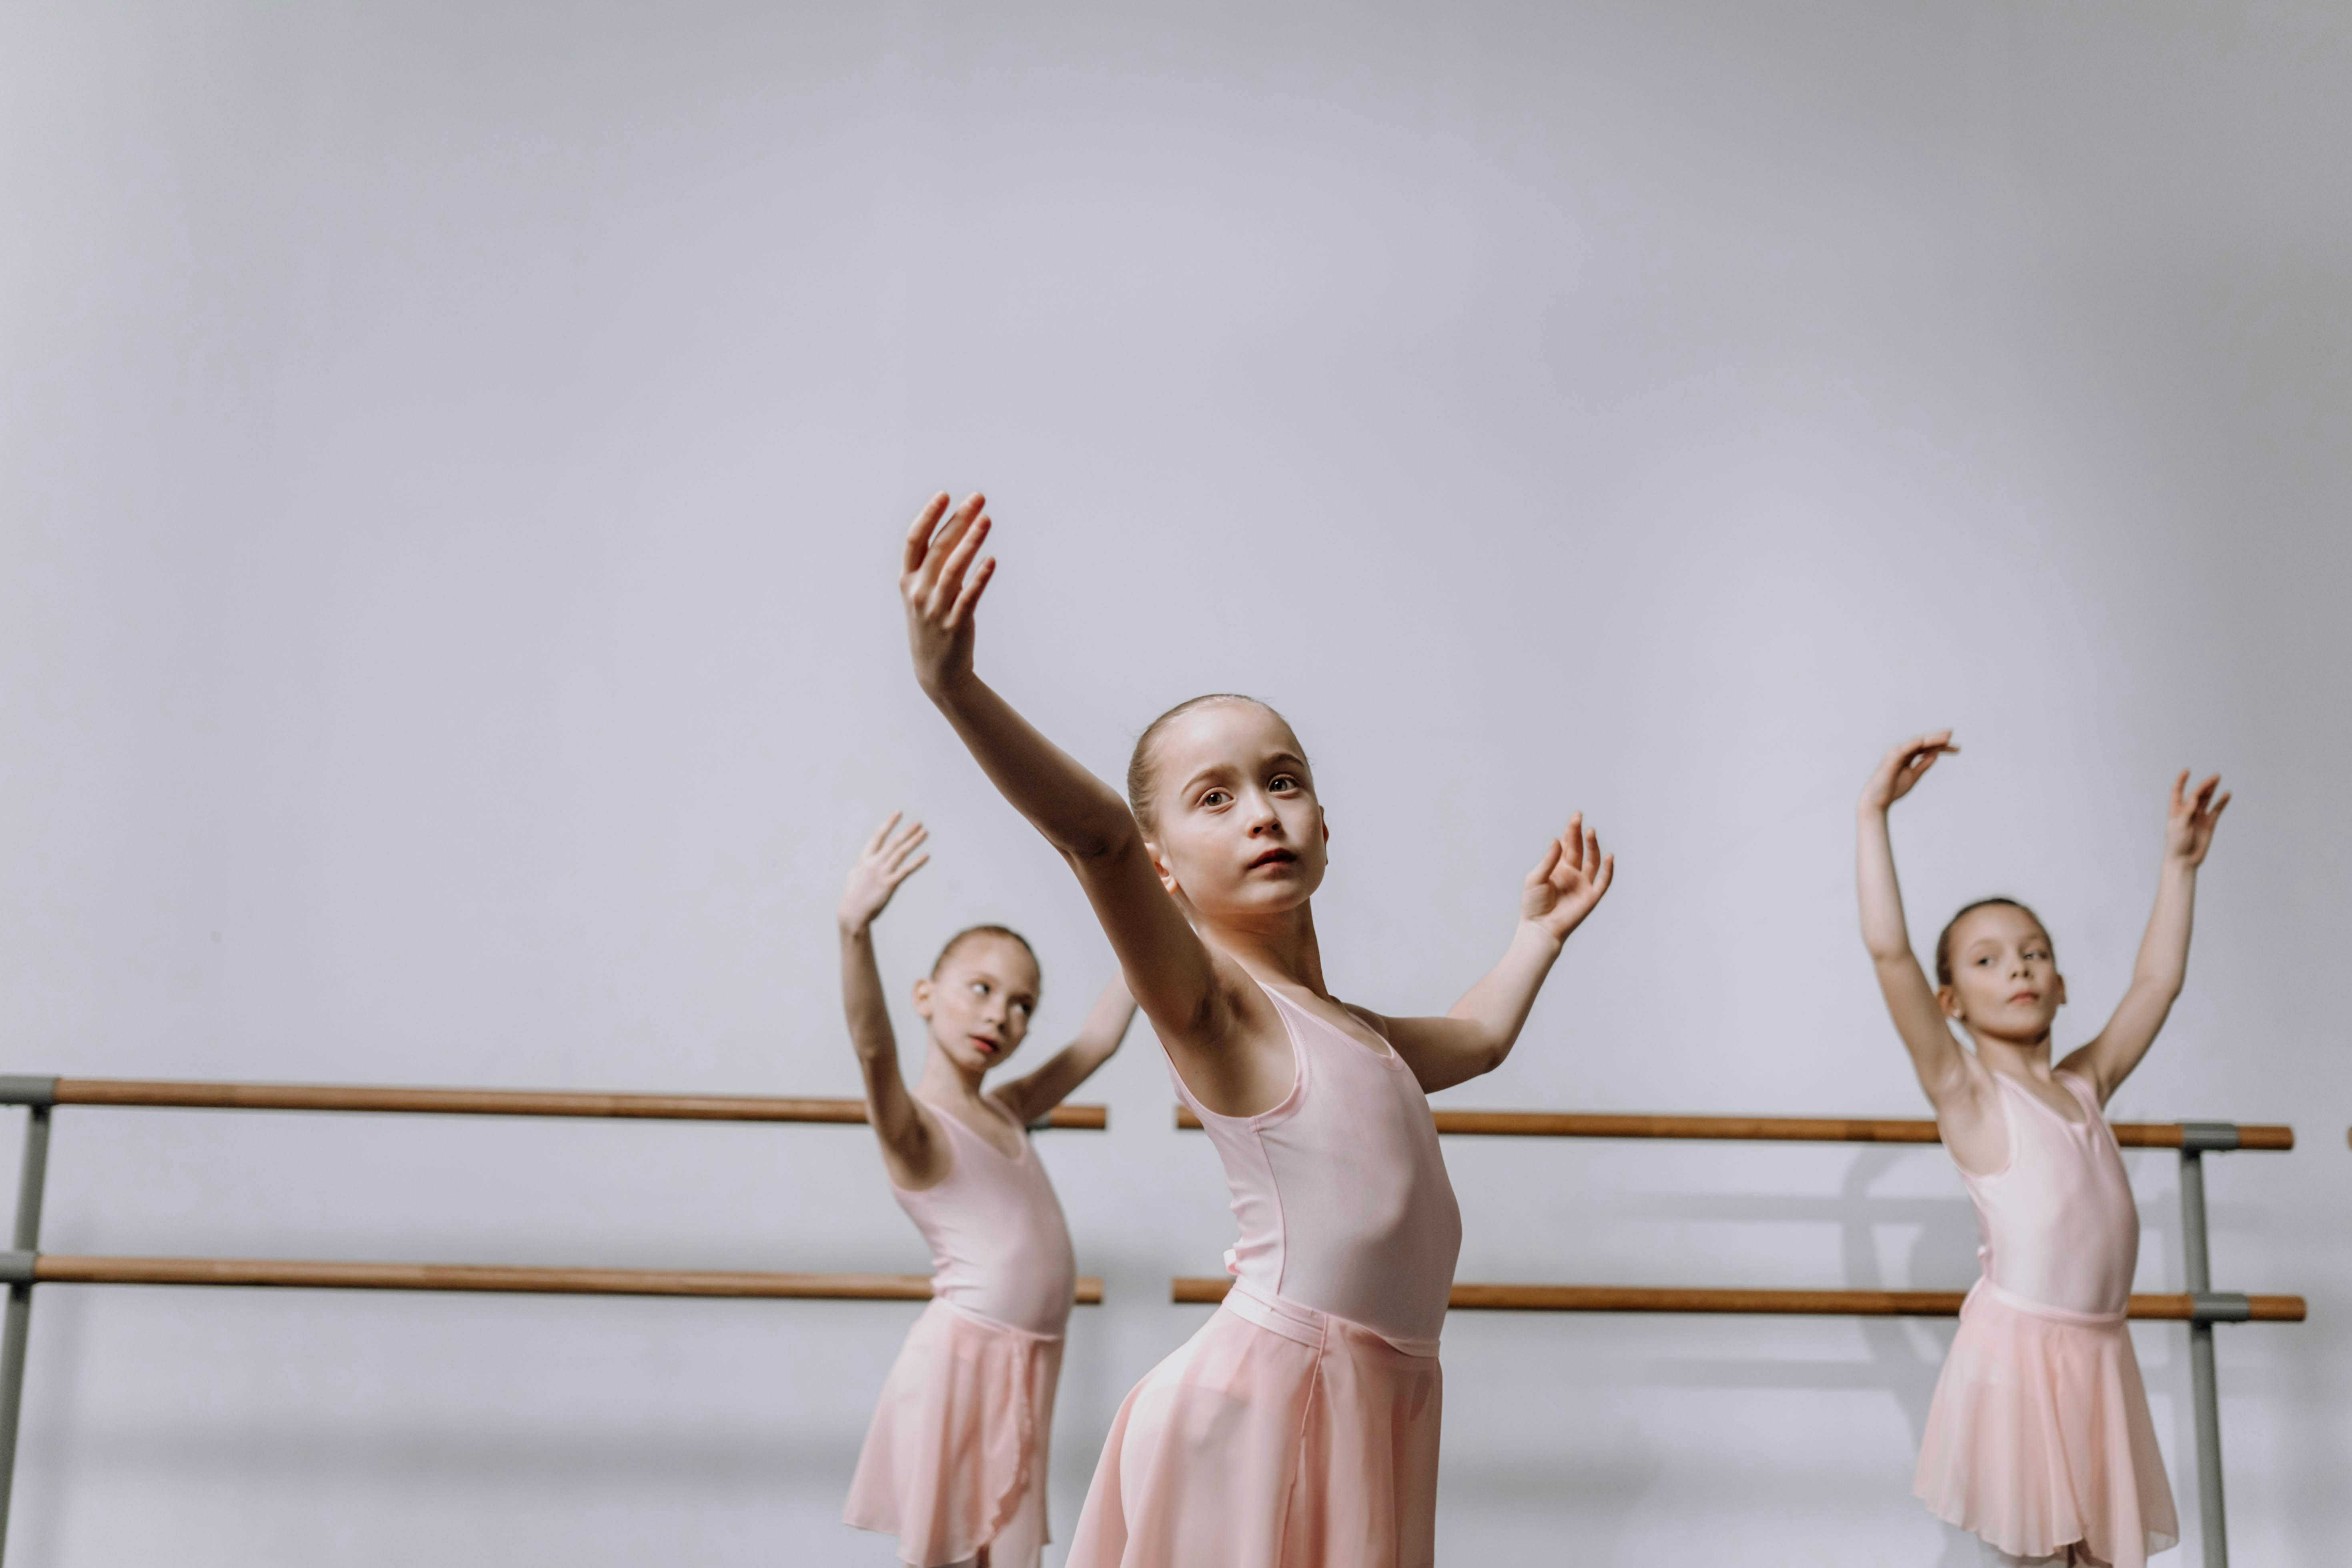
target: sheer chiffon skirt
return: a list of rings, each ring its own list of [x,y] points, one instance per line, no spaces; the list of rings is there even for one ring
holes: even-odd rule
[[[2075,1560],[2135,1568],[2179,1541],[2177,1514],[2132,1345],[2122,1316],[2074,1313],[2029,1302],[1980,1281],[1963,1307],[1961,1324],[1934,1394],[1915,1479],[1915,1491],[1938,1518],[1973,1532],[2000,1552],[2028,1560],[2075,1553]]]
[[[1066,1562],[1073,1568],[1429,1568],[1434,1563],[1434,1510],[1443,1384],[1434,1342],[1395,1342],[1355,1322],[1236,1288],[1205,1325],[1132,1390],[1121,1406],[1100,1458]]]
[[[868,1429],[844,1515],[848,1524],[898,1537],[900,1559],[919,1568],[964,1563],[987,1547],[992,1568],[1035,1568],[1048,1536],[1045,1489],[1052,1414],[1064,1342],[970,1313],[936,1299],[917,1321],[890,1372]]]

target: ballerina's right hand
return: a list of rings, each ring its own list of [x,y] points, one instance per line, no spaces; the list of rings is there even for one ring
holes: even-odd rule
[[[919,685],[933,696],[972,668],[975,607],[995,568],[993,557],[973,561],[992,528],[983,496],[976,492],[950,513],[950,496],[941,491],[919,512],[907,536],[899,587],[907,616],[911,655]]]
[[[1952,731],[1948,729],[1901,742],[1887,752],[1874,772],[1862,795],[1863,808],[1884,811],[1908,793],[1943,753],[1957,753],[1959,748],[1951,742]]]
[[[927,830],[919,822],[899,828],[901,813],[894,811],[869,838],[846,879],[837,916],[844,931],[861,931],[882,912],[899,885],[929,860],[928,853],[913,855],[928,837]]]

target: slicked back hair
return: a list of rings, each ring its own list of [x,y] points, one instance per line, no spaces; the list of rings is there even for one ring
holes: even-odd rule
[[[1964,906],[1952,916],[1939,934],[1935,950],[1935,972],[1937,987],[1949,986],[1953,982],[1950,950],[1954,930],[1961,920],[1973,911],[1989,907],[2010,907],[2023,912],[2041,929],[2047,940],[2047,928],[2032,909],[2020,901],[2005,896],[1997,896],[1976,900]]]
[[[936,980],[941,968],[959,948],[971,940],[985,937],[1005,939],[1019,944],[1029,956],[1039,975],[1038,988],[1042,994],[1042,965],[1027,939],[1010,928],[999,924],[984,923],[963,928],[950,937],[940,950],[929,973],[932,979]]]
[[[1154,743],[1160,731],[1172,721],[1194,710],[1213,704],[1230,702],[1247,703],[1260,708],[1288,727],[1286,719],[1264,700],[1243,694],[1226,692],[1203,694],[1181,702],[1154,719],[1139,736],[1131,754],[1127,777],[1127,793],[1132,811],[1148,834],[1154,829],[1156,814],[1155,762],[1152,753]]]

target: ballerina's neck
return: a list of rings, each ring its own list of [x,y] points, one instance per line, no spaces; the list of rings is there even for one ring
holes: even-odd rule
[[[2031,1042],[2021,1042],[2000,1037],[1970,1033],[1979,1059],[1989,1070],[2047,1080],[2053,1068],[2051,1037],[2047,1032]]]
[[[935,1039],[929,1044],[925,1063],[915,1089],[919,1097],[936,1105],[954,1104],[970,1108],[978,1115],[986,1115],[982,1104],[986,1067],[973,1070],[957,1062]]]
[[[1263,984],[1303,988],[1319,996],[1328,996],[1318,940],[1308,908],[1301,904],[1297,910],[1282,911],[1282,918],[1262,921],[1235,922],[1202,919],[1202,936],[1228,955]]]

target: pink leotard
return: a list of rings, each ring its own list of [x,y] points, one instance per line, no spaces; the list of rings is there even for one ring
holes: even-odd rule
[[[1360,1323],[1400,1346],[1432,1354],[1444,1318],[1461,1237],[1461,1219],[1424,1092],[1393,1048],[1379,1050],[1268,988],[1289,1037],[1296,1068],[1293,1088],[1278,1106],[1254,1117],[1225,1116],[1204,1109],[1172,1070],[1178,1094],[1198,1115],[1222,1159],[1241,1237],[1227,1258],[1241,1288],[1260,1297],[1290,1301]]]
[[[2086,1081],[2068,1071],[2053,1075],[2081,1108],[2081,1121],[2070,1121],[2016,1080],[1996,1072],[2010,1153],[2001,1171],[1985,1176],[1960,1170],[1979,1216],[1982,1276],[1969,1293],[1925,1422],[1913,1490],[1937,1518],[1973,1532],[2009,1561],[2091,1562],[2137,1568],[2178,1541],[2179,1521],[2126,1320],[2139,1236],[2138,1218],[2115,1139]]]
[[[2005,1096],[2010,1156],[2002,1172],[1986,1176],[1960,1170],[1979,1217],[1983,1284],[2015,1305],[2095,1319],[2119,1318],[2126,1309],[2137,1262],[2140,1222],[2116,1143],[2089,1087],[2070,1071],[2053,1074],[2081,1105],[2084,1120],[2074,1124],[2002,1073],[1992,1074]]]
[[[982,1098],[1022,1138],[1020,1157],[1010,1160],[981,1135],[945,1110],[933,1107],[933,1119],[945,1127],[950,1155],[949,1173],[940,1183],[917,1191],[891,1185],[898,1202],[919,1229],[933,1253],[934,1297],[965,1311],[1037,1334],[1058,1337],[1064,1332],[1073,1303],[1076,1264],[1064,1213],[1025,1131],[994,1099]]]

